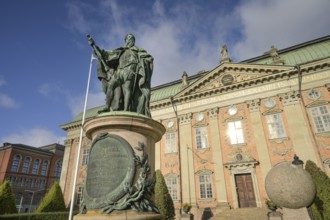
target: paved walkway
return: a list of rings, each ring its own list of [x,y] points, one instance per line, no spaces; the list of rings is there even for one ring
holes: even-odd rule
[[[266,208],[241,208],[239,209],[230,209],[218,214],[211,218],[209,219],[212,220],[268,220],[267,212],[268,214],[269,210]]]

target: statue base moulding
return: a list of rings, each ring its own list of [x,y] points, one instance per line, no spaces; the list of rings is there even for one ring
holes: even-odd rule
[[[83,126],[86,137],[92,140],[84,185],[83,199],[80,206],[80,213],[74,217],[74,220],[93,219],[101,220],[106,219],[161,219],[159,212],[153,201],[152,194],[155,182],[155,177],[153,176],[155,169],[155,143],[161,140],[162,135],[166,132],[162,124],[150,118],[140,114],[129,112],[109,112],[101,114],[94,118],[86,122]]]

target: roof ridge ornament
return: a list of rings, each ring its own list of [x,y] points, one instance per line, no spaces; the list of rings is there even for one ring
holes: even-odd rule
[[[273,45],[272,44],[271,48],[272,49],[264,54],[269,54],[271,56],[273,63],[273,64],[277,64],[284,65],[284,60],[282,59],[281,58],[278,53],[278,49]]]
[[[230,59],[228,51],[227,46],[225,43],[221,48],[220,52],[221,56],[220,64],[227,62],[231,62],[232,60]]]

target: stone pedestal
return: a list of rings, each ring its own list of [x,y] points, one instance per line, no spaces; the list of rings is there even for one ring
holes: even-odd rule
[[[92,211],[87,212],[89,213],[83,214],[79,214],[75,216],[74,215],[74,220],[110,220],[108,219],[115,220],[159,220],[163,217],[159,214],[143,212],[142,213],[131,210],[126,210],[128,211],[123,211],[111,213],[110,215],[108,214],[104,214],[100,212]]]
[[[156,208],[152,200],[152,195],[150,193],[154,183],[151,178],[155,170],[155,143],[160,140],[165,131],[164,125],[150,118],[136,113],[128,112],[111,112],[104,113],[91,120],[87,121],[83,126],[87,137],[93,141],[89,155],[89,161],[87,167],[87,173],[85,181],[82,208],[86,214],[80,214],[74,217],[75,220],[90,219],[100,220],[107,219],[160,219],[161,215],[155,212]],[[131,210],[133,208],[139,212]]]
[[[282,213],[274,211],[275,212],[270,212],[267,214],[268,218],[268,220],[282,220]]]
[[[302,168],[303,162],[295,155],[293,163],[282,163],[277,165],[270,170],[266,177],[265,184],[266,191],[269,197],[278,207],[282,207],[283,216],[283,220],[310,220],[306,207],[310,205],[313,201],[316,193],[316,187],[310,174]]]
[[[183,213],[182,215],[181,213],[180,220],[194,220],[194,215],[190,213]]]
[[[305,208],[296,209],[292,209],[284,208],[282,209],[283,215],[283,219],[286,220],[309,220],[311,219],[308,213],[307,208],[303,207]]]

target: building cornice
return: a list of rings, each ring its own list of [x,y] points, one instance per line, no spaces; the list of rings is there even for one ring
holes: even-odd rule
[[[173,103],[180,103],[180,104],[196,100],[204,99],[206,97],[210,97],[243,89],[254,87],[262,84],[275,82],[280,80],[293,78],[294,77],[298,77],[298,72],[296,68],[292,66],[263,65],[257,64],[239,64],[227,63],[221,68],[215,69],[207,74],[173,97]],[[260,74],[264,74],[264,75],[228,85],[223,85],[207,90],[198,90],[216,78],[220,76],[228,73],[233,74]],[[322,70],[330,67],[330,58],[321,60],[311,63],[305,64],[301,66],[301,73],[305,74]],[[167,99],[151,103],[151,109],[154,110],[172,106],[171,99]]]

